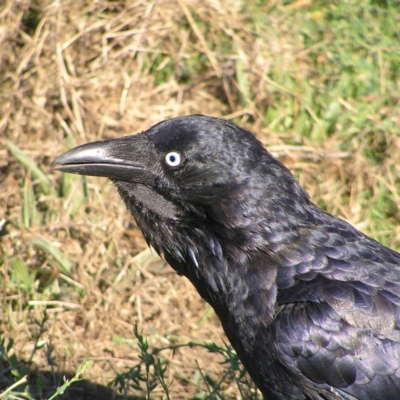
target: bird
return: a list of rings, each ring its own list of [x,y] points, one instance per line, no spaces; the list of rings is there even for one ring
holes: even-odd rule
[[[227,120],[203,115],[189,115],[165,120],[138,134],[84,144],[59,155],[51,165],[61,172],[109,178],[140,228],[147,242],[177,273],[189,279],[203,299],[211,305],[219,319],[226,335],[241,361],[265,399],[270,400],[400,400],[400,254],[369,237],[345,221],[329,214],[313,203],[309,196],[286,167],[270,154],[253,134]]]

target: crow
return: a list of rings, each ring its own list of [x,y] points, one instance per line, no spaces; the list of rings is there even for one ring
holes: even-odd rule
[[[400,254],[382,245],[344,221],[327,213],[315,205],[287,168],[274,158],[251,133],[226,120],[200,115],[190,115],[163,121],[139,134],[81,145],[57,157],[52,164],[58,171],[110,178],[129,211],[134,217],[146,240],[172,267],[177,273],[188,278],[200,294],[214,309],[231,344],[265,399],[288,400],[295,399],[400,400]]]

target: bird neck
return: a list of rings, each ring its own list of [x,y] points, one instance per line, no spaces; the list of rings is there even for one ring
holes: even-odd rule
[[[162,237],[149,239],[151,243],[178,274],[186,276],[192,283],[200,294],[214,309],[220,320],[227,335],[235,331],[234,337],[228,337],[238,351],[252,352],[257,336],[267,326],[272,322],[275,312],[277,295],[276,284],[277,269],[276,264],[271,262],[271,256],[256,249],[244,251],[245,242],[241,242],[240,246],[235,244],[235,240],[241,237],[243,233],[237,233],[232,236],[223,234],[222,229],[217,232],[210,227],[210,230],[193,222],[189,223],[172,221],[168,227],[165,223],[162,230]]]
[[[201,296],[213,307],[220,319],[226,333],[237,332],[233,337],[228,337],[238,351],[252,352],[257,335],[272,322],[277,307],[277,263],[273,260],[280,247],[294,242],[298,237],[298,226],[307,223],[308,216],[307,205],[295,204],[289,198],[285,205],[268,198],[261,200],[251,195],[245,197],[237,196],[221,198],[212,205],[185,210],[165,203],[163,199],[155,197],[152,207],[144,207],[141,200],[142,192],[137,190],[128,197],[125,191],[123,198],[129,210],[136,220],[146,240],[171,266],[180,275],[186,276],[193,284]]]

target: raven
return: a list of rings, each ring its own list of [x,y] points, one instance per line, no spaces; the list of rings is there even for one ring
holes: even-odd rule
[[[145,238],[179,275],[184,275],[191,281],[199,293],[214,309],[230,342],[265,399],[289,400],[293,399],[400,400],[400,254],[380,244],[344,221],[325,212],[315,205],[287,168],[274,158],[251,133],[226,120],[200,115],[191,115],[163,121],[140,134],[85,144],[72,149],[57,157],[52,164],[57,170],[69,173],[107,177],[111,179],[129,211],[133,215]]]

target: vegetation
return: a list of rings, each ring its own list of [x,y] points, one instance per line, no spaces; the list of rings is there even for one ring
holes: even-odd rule
[[[76,2],[42,0],[6,1],[0,8],[0,280],[2,290],[0,313],[0,399],[247,399],[260,397],[226,341],[216,317],[186,280],[175,276],[174,272],[148,248],[111,185],[104,180],[56,173],[49,166],[55,156],[76,144],[138,132],[161,120],[180,115],[200,113],[227,118],[254,132],[270,151],[291,169],[316,203],[329,212],[342,217],[385,244],[400,251],[400,114],[399,103],[400,67],[400,4],[393,0],[356,0],[275,2],[248,0],[194,2],[189,0],[136,2],[103,0]]]

